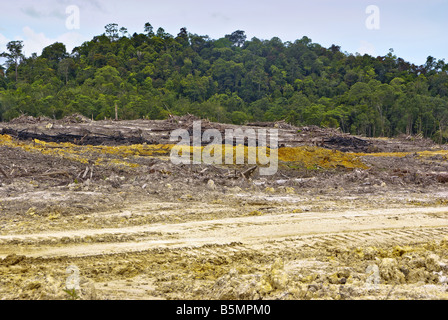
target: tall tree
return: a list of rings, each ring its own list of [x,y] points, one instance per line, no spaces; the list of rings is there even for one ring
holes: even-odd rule
[[[61,74],[64,76],[65,80],[65,84],[68,84],[68,77],[71,69],[73,69],[75,65],[75,63],[72,58],[67,58],[65,59],[60,61],[59,66],[58,66],[60,74]]]
[[[189,41],[187,29],[184,27],[182,28],[181,28],[179,33],[177,34],[176,41],[185,46],[189,44]]]
[[[240,30],[236,30],[238,31],[234,31],[232,34],[224,36],[227,38],[232,42],[232,44],[238,47],[239,47],[243,46],[246,40],[247,36],[246,36],[244,31]]]
[[[127,28],[123,27],[122,26],[119,30],[120,34],[121,32],[121,37],[126,37],[128,35],[128,31]]]
[[[154,36],[153,27],[149,22],[146,22],[144,26],[144,30],[145,34],[147,34],[150,38]]]
[[[63,43],[57,42],[53,44],[44,48],[42,52],[41,57],[47,59],[50,65],[55,70],[57,66],[59,62],[60,62],[68,56],[66,49],[66,47]]]
[[[116,23],[111,23],[105,26],[105,34],[112,42],[118,40],[119,37],[118,32],[119,31],[118,26]]]
[[[14,65],[15,67],[15,77],[16,83],[18,80],[18,70],[19,64],[24,57],[23,53],[22,52],[24,45],[23,46],[23,41],[11,41],[7,43],[7,48],[9,52],[4,52],[0,54],[1,57],[3,57],[7,58],[7,62],[6,62],[8,66]]]

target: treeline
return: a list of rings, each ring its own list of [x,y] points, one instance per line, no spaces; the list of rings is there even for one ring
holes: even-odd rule
[[[97,36],[68,53],[64,44],[55,43],[45,48],[40,56],[35,54],[25,58],[22,53],[23,45],[22,41],[11,41],[2,55],[7,61],[0,69],[0,120],[7,121],[22,114],[59,118],[76,112],[95,119],[114,118],[116,105],[120,119],[134,119],[138,118],[165,119],[169,114],[180,115],[188,113],[215,121],[242,124],[248,121],[272,121],[283,120],[296,125],[316,125],[326,127],[340,127],[342,131],[368,136],[393,136],[399,134],[420,134],[444,143],[448,137],[448,64],[429,56],[425,64],[418,66],[396,57],[392,49],[384,56],[355,55],[342,52],[337,45],[325,48],[305,37],[293,42],[283,42],[278,38],[263,40],[256,38],[247,41],[244,31],[236,31],[217,40],[190,33],[183,27],[176,36],[166,33],[162,27],[155,32],[150,24],[146,22],[143,33],[130,35],[125,28],[114,24],[106,25],[104,34]]]

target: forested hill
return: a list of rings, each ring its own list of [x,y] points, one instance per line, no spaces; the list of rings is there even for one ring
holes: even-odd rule
[[[315,125],[327,127],[339,127],[345,132],[370,136],[393,136],[399,134],[419,134],[444,142],[448,135],[448,63],[429,56],[425,65],[418,66],[395,56],[392,49],[384,56],[356,55],[342,52],[337,45],[325,48],[305,37],[293,42],[283,42],[278,37],[263,41],[257,38],[247,39],[244,31],[236,31],[219,39],[189,33],[184,27],[176,36],[167,33],[160,27],[156,32],[148,22],[141,33],[130,35],[126,29],[115,24],[108,24],[104,34],[97,36],[68,53],[64,44],[55,43],[45,48],[41,55],[23,56],[23,44],[19,41],[11,41],[3,55],[7,61],[0,69],[0,117],[3,122],[23,114],[59,118],[76,112],[97,119],[114,118],[116,105],[120,119],[132,119],[139,118],[162,119],[171,114],[180,115],[188,113],[215,121],[241,124],[250,121],[272,121],[283,120],[296,125]]]

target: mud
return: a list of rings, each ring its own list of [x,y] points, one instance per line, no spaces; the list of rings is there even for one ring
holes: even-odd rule
[[[109,145],[85,146],[38,140],[23,140],[3,135],[0,141],[0,298],[24,300],[79,299],[89,300],[102,299],[305,299],[408,299],[419,300],[448,298],[448,192],[443,178],[448,169],[446,148],[414,139],[403,138],[404,144],[389,140],[362,142],[365,138],[331,138],[333,133],[308,129],[301,132],[323,135],[327,141],[346,145],[321,148],[311,141],[305,146],[289,146],[284,149],[279,171],[274,176],[262,177],[249,166],[188,165],[178,166],[169,162],[167,145]],[[5,126],[38,126],[49,119],[23,118]],[[360,148],[401,145],[397,153],[390,149],[344,152],[343,147]],[[73,117],[56,126],[94,125],[87,119]],[[133,122],[117,123],[131,128]],[[287,125],[284,130],[297,131]]]

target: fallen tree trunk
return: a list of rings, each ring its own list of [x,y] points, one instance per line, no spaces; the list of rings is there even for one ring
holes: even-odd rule
[[[72,143],[78,145],[117,145],[148,144],[154,144],[154,142],[147,140],[140,136],[139,137],[135,136],[128,137],[121,135],[111,135],[101,134],[101,136],[88,134],[84,135],[79,135],[67,133],[60,133],[52,135],[41,133],[34,133],[24,130],[18,131],[13,129],[5,128],[1,130],[1,134],[6,134],[11,136],[20,140],[32,140],[37,139],[45,142],[68,143]]]

